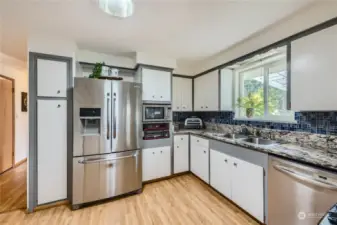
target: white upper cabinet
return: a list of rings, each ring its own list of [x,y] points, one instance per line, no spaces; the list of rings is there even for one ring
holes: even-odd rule
[[[194,111],[218,111],[219,109],[219,78],[218,69],[207,74],[201,76],[194,79]]]
[[[226,69],[226,68],[221,70],[220,81],[220,106],[221,110],[226,111],[232,111],[233,109],[233,70],[231,69]]]
[[[291,109],[294,111],[337,110],[337,95],[333,93],[336,88],[337,82],[337,25],[334,26],[301,38],[291,43]]]
[[[67,97],[67,77],[68,79],[67,70],[67,63],[65,62],[52,60],[38,59],[37,62],[37,96],[42,97]]]
[[[165,71],[155,70],[146,68],[142,68],[142,77],[143,91],[142,100],[145,101],[168,102],[171,102],[171,72]]]
[[[173,111],[192,111],[192,79],[186,78],[177,77],[173,77],[172,96],[173,96],[172,103],[172,107]]]

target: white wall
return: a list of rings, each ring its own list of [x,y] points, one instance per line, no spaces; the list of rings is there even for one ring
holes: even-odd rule
[[[176,68],[177,66],[177,64],[176,59],[159,55],[156,55],[143,52],[137,52],[136,55],[136,63],[139,64],[143,64],[156,66],[170,68]]]
[[[295,14],[275,24],[261,32],[249,38],[227,50],[220,53],[215,56],[210,58],[195,65],[194,75],[204,71],[227,62],[271,44],[297,33],[304,30],[321,23],[333,18],[337,16],[337,1],[319,0],[318,2],[307,7]]]
[[[26,158],[28,153],[28,112],[21,112],[21,92],[28,92],[28,75],[26,66],[25,62],[16,59],[3,54],[0,51],[0,74],[14,79],[15,81],[15,157],[15,163],[16,163]]]
[[[135,67],[136,63],[134,57],[129,57],[117,56],[109,54],[100,53],[87,50],[78,50],[76,53],[76,57],[78,61],[88,62],[91,63],[103,62],[107,65],[111,65],[119,67],[131,68],[132,69]]]

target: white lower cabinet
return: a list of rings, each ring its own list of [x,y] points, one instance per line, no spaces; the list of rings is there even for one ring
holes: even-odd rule
[[[209,149],[205,147],[198,145],[191,145],[191,172],[207,183],[209,183]]]
[[[210,152],[210,185],[213,187],[225,196],[230,199],[232,198],[231,175],[232,177],[232,157],[231,157],[227,155],[211,149]]]
[[[264,178],[263,167],[232,157],[218,151],[211,149],[210,156],[210,185],[213,187],[225,196],[230,199],[260,221],[264,223]]]
[[[38,100],[37,105],[37,166],[38,186],[37,190],[38,204],[39,205],[65,199],[67,198],[67,100]]]
[[[173,162],[174,167],[173,172],[174,170],[174,174],[180,173],[184,172],[189,171],[189,135],[178,135],[174,136],[174,164]]]
[[[142,152],[142,179],[143,181],[147,181],[160,178],[163,177],[170,176],[171,174],[171,148],[170,146],[166,146],[164,147],[160,147],[143,149]]]

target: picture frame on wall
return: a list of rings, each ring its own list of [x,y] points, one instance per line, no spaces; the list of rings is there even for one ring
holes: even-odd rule
[[[28,110],[28,97],[27,92],[21,92],[21,111],[23,112],[27,112]]]

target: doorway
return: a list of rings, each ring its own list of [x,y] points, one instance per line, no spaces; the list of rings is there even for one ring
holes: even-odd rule
[[[25,161],[15,163],[15,91],[15,83],[14,79],[1,75],[0,76],[0,213],[11,211],[17,209],[26,209],[26,176],[27,166]]]

